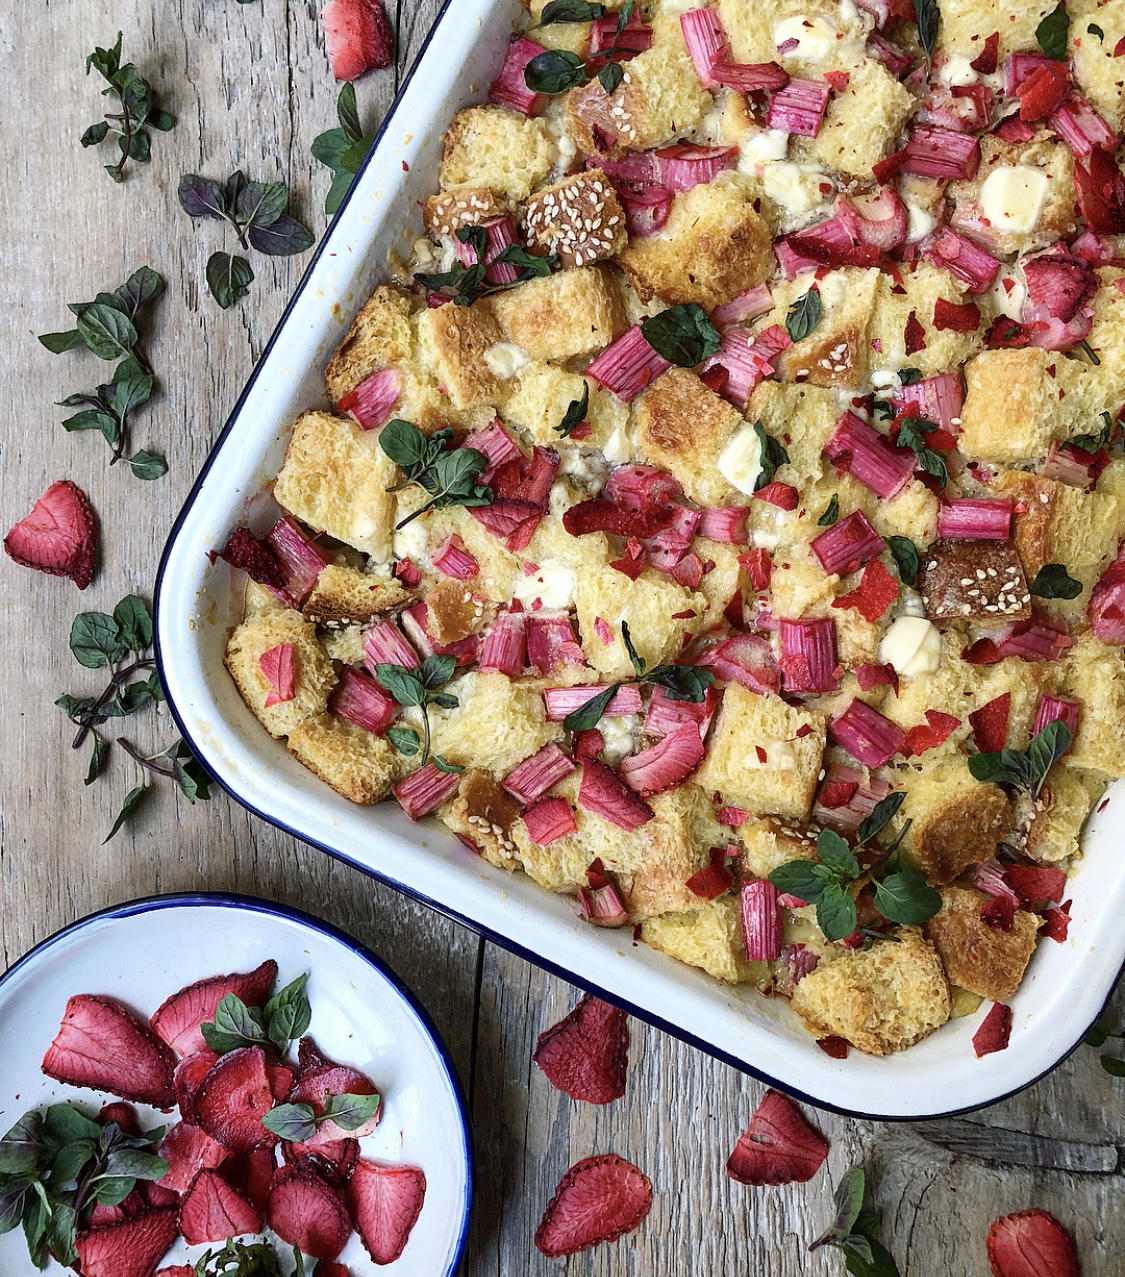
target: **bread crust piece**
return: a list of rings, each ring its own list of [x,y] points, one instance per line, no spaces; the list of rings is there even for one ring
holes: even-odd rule
[[[560,362],[592,353],[608,345],[628,327],[618,283],[603,265],[580,267],[531,280],[496,296],[492,303],[494,313],[505,338],[526,350],[533,358]]]
[[[415,596],[393,578],[376,577],[346,566],[331,564],[324,568],[302,607],[303,614],[316,624],[337,626],[368,622],[380,614],[409,602]]]
[[[828,272],[817,284],[822,304],[822,320],[808,336],[796,342],[779,357],[778,373],[781,380],[842,389],[857,389],[866,378],[872,366],[870,331],[881,278],[878,269],[848,268]],[[803,275],[791,281],[783,282],[773,289],[774,310],[754,325],[759,332],[772,324],[784,325],[790,306],[804,295],[814,283],[812,276]]]
[[[1071,21],[1069,36],[1069,52],[1077,88],[1118,134],[1125,130],[1125,96],[1122,92],[1123,73],[1120,59],[1113,56],[1118,45],[1125,36],[1125,0],[1079,0],[1070,5]],[[1091,21],[1104,31],[1104,39],[1099,39],[1087,30]]]
[[[1016,910],[1010,930],[992,926],[981,918],[981,908],[990,898],[982,892],[950,885],[942,890],[942,909],[924,925],[925,935],[934,945],[950,983],[993,1001],[1006,1001],[1016,992],[1035,947],[1040,921],[1037,916],[1025,910]]]
[[[545,179],[550,170],[556,150],[544,121],[501,106],[486,105],[466,108],[453,117],[446,135],[439,177],[442,191],[457,187],[485,187],[512,200],[522,201]]]
[[[466,226],[479,225],[508,212],[508,204],[487,187],[457,187],[451,190],[440,192],[429,197],[422,209],[423,223],[428,233],[435,241],[444,236],[453,237],[457,230]]]
[[[918,769],[904,769],[902,779],[907,795],[903,811],[913,820],[906,838],[909,848],[929,879],[939,887],[950,883],[969,867],[991,859],[999,843],[1010,835],[1015,823],[1011,802],[997,784],[979,782],[972,778],[963,759],[939,759]]]
[[[843,93],[833,92],[816,139],[796,138],[798,152],[802,157],[852,177],[871,179],[873,166],[895,150],[900,129],[917,105],[916,98],[873,57],[863,59],[848,70],[849,80]]]
[[[224,662],[245,703],[275,738],[286,736],[303,720],[324,710],[336,677],[332,664],[317,639],[315,627],[294,609],[283,609],[250,617],[234,630],[227,644]],[[272,687],[261,670],[259,657],[281,644],[292,644],[294,650],[295,678],[293,698],[267,707],[266,702]]]
[[[954,620],[970,622],[980,627],[997,627],[1028,618],[1031,614],[1031,597],[1020,556],[1011,542],[940,540],[933,543],[922,556],[916,589],[922,594],[927,619],[940,625]]]
[[[358,313],[343,341],[333,355],[325,371],[325,384],[330,398],[336,403],[373,372],[380,368],[404,364],[412,359],[414,345],[411,317],[416,309],[416,299],[403,288],[388,284],[377,288]]]
[[[290,733],[288,746],[294,757],[342,796],[357,804],[368,805],[381,801],[407,769],[401,757],[388,741],[329,713],[321,713],[303,721]]]
[[[483,771],[472,769],[463,774],[458,792],[439,812],[439,817],[451,831],[469,840],[484,858],[497,867],[515,871],[521,866],[510,831],[521,812],[520,802],[505,791],[494,777]]]
[[[1040,863],[1063,863],[1081,855],[1080,837],[1087,819],[1105,791],[1106,781],[1100,773],[1069,765],[1064,760],[1053,768],[1036,804],[1020,849]]]
[[[710,902],[701,902],[698,908],[690,912],[671,913],[646,919],[641,924],[641,939],[645,944],[680,961],[700,968],[716,978],[729,983],[739,983],[761,977],[764,965],[746,962],[739,902],[735,896],[725,896]]]
[[[951,1005],[949,986],[935,948],[916,927],[899,927],[893,933],[898,942],[877,942],[870,950],[854,949],[831,963],[823,963],[795,985],[790,1005],[816,1037],[841,1036],[867,1054],[881,1056],[910,1047],[949,1020]]]

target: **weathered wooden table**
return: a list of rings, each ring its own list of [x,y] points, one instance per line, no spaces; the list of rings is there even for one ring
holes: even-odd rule
[[[724,1160],[761,1096],[762,1086],[669,1037],[633,1022],[628,1093],[604,1110],[573,1103],[553,1089],[529,1062],[537,1034],[572,1006],[576,990],[250,816],[222,795],[192,808],[162,785],[113,843],[100,843],[139,770],[118,750],[106,777],[85,789],[85,760],[68,749],[72,728],[52,702],[62,692],[88,694],[101,684],[67,652],[68,629],[77,610],[108,610],[127,591],[150,596],[160,550],[181,502],[308,260],[255,257],[256,279],[247,300],[222,313],[207,294],[203,265],[214,248],[233,248],[218,222],[191,223],[178,206],[175,188],[185,171],[223,177],[233,170],[290,183],[299,215],[320,235],[329,173],[309,156],[312,137],[335,124],[335,89],[322,47],[316,0],[80,0],[5,1],[0,33],[3,258],[0,281],[5,421],[0,428],[0,523],[6,530],[56,478],[73,478],[90,496],[102,520],[102,571],[81,597],[69,583],[0,564],[0,645],[5,673],[0,764],[0,950],[5,966],[52,931],[94,910],[145,894],[201,889],[235,890],[301,906],[342,927],[385,957],[419,993],[448,1042],[471,1100],[477,1151],[477,1205],[466,1273],[510,1276],[557,1271],[531,1244],[536,1223],[562,1172],[579,1157],[613,1150],[635,1161],[654,1181],[652,1216],[633,1237],[569,1260],[575,1274],[760,1274],[774,1277],[844,1272],[837,1254],[805,1249],[829,1222],[833,1183],[853,1163],[867,1166],[884,1219],[883,1236],[905,1277],[974,1277],[988,1273],[983,1237],[993,1217],[1033,1205],[1049,1209],[1075,1233],[1086,1277],[1125,1273],[1122,1083],[1105,1075],[1088,1047],[1020,1097],[956,1123],[897,1126],[812,1114],[833,1145],[827,1168],[809,1185],[751,1191],[726,1178]],[[159,393],[137,416],[134,445],[168,453],[168,476],[147,484],[114,466],[98,436],[63,433],[56,399],[101,380],[106,368],[86,352],[53,357],[33,334],[67,327],[65,304],[113,287],[144,262],[161,272],[169,288],[156,307],[150,353],[159,377]],[[77,138],[100,113],[99,84],[84,75],[84,57],[95,44],[109,45],[123,29],[125,48],[179,119],[172,133],[154,135],[151,161],[116,187],[100,167],[109,154],[80,149]],[[430,27],[437,0],[398,0],[398,68],[367,76],[357,87],[364,125],[377,123]],[[125,726],[137,743],[154,751],[175,738],[170,717],[150,712]]]

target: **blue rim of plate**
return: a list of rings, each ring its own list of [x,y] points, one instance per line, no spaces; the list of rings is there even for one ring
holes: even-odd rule
[[[280,917],[322,934],[342,945],[369,964],[387,981],[413,1014],[429,1039],[448,1080],[460,1118],[463,1158],[466,1172],[465,1201],[452,1260],[444,1277],[453,1277],[463,1260],[467,1247],[474,1192],[474,1163],[470,1120],[458,1073],[442,1037],[414,993],[384,961],[344,931],[325,921],[296,908],[256,897],[224,892],[191,892],[143,897],[91,913],[62,928],[38,943],[0,975],[0,994],[10,978],[45,952],[75,933],[96,922],[184,906],[216,906]]]
[[[503,935],[408,886],[387,877],[353,857],[272,817],[208,767],[216,783],[236,802],[269,825],[316,848],[442,914],[528,962],[623,1009],[630,1014],[747,1075],[815,1107],[858,1119],[900,1122],[935,1120],[978,1111],[1027,1090],[1073,1055],[1098,1019],[1125,973],[1124,963],[1112,982],[1102,1009],[1075,1041],[1034,1078],[983,1103],[910,1116],[880,1114],[844,1107],[807,1094],[787,1081],[774,1077],[718,1048],[684,1028],[587,980]],[[357,192],[361,179],[396,117],[403,95],[455,0],[444,0],[410,70],[405,76],[340,207],[326,231],[202,467],[170,530],[157,572],[153,594],[155,660],[169,710],[183,738],[197,758],[207,766],[207,754],[190,733],[167,689],[158,617],[163,582],[170,553],[184,521],[235,424],[263,366],[309,282],[313,270],[327,247],[335,222]]]

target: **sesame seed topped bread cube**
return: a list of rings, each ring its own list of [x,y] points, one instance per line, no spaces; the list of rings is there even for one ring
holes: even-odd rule
[[[336,680],[332,664],[318,641],[315,626],[293,609],[285,609],[257,615],[246,620],[233,631],[226,648],[225,664],[246,704],[275,738],[287,736],[304,720],[323,711]],[[267,704],[274,689],[261,666],[261,657],[284,643],[292,646],[295,675],[292,696]]]
[[[942,909],[923,926],[925,934],[935,947],[950,983],[990,1000],[1007,1001],[1016,992],[1035,946],[1039,922],[1035,914],[1017,909],[1010,928],[1006,930],[989,924],[981,915],[982,906],[991,898],[981,892],[951,885],[942,890]]]
[[[456,231],[467,226],[481,225],[508,212],[508,202],[487,187],[477,187],[457,187],[452,190],[439,192],[429,198],[423,207],[422,213],[424,226],[434,240],[455,235]]]
[[[1031,596],[1019,553],[1010,542],[943,540],[931,544],[923,557],[917,587],[922,596],[927,618],[938,624],[955,620],[971,621],[979,626],[994,627],[1031,616]]]
[[[567,268],[586,265],[613,256],[628,243],[623,210],[611,185],[603,172],[596,169],[584,173],[572,174],[555,183],[539,189],[527,202],[524,213],[524,226],[532,242],[558,255],[561,265]]]
[[[822,306],[822,319],[809,335],[798,340],[780,356],[778,371],[782,380],[819,386],[851,389],[859,387],[873,365],[870,328],[881,285],[879,272],[873,269],[845,268],[827,273],[817,284]],[[813,285],[813,276],[803,275],[773,288],[774,310],[758,323],[760,330],[775,324],[784,324],[788,311]]]
[[[368,622],[380,614],[404,605],[413,598],[412,594],[393,578],[373,576],[343,565],[329,564],[321,572],[301,610],[308,619],[319,625],[337,626]]]
[[[544,121],[500,106],[479,106],[464,109],[455,115],[446,134],[440,170],[440,183],[443,191],[459,188],[490,188],[495,194],[514,200],[524,200],[547,176],[554,160],[555,147]]]
[[[468,840],[495,867],[514,871],[521,866],[511,834],[520,813],[520,803],[500,785],[494,777],[486,772],[470,768],[463,772],[457,794],[442,809],[441,818],[450,830]]]

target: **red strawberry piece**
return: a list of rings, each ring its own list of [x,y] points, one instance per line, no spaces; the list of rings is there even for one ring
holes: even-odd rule
[[[137,1187],[145,1209],[155,1209],[170,1206],[178,1206],[180,1194],[153,1181],[139,1181]]]
[[[339,81],[353,81],[368,71],[390,65],[394,51],[394,38],[381,0],[328,0],[322,11],[322,23],[327,51],[335,79]]]
[[[221,1168],[224,1178],[255,1206],[261,1212],[265,1212],[276,1168],[273,1149],[264,1147],[231,1156],[224,1161]]]
[[[746,1131],[738,1140],[727,1162],[727,1175],[741,1183],[758,1186],[806,1182],[814,1176],[826,1159],[829,1149],[827,1141],[809,1125],[792,1101],[777,1091],[770,1090],[757,1108]]]
[[[1010,1007],[1001,1003],[994,1003],[973,1037],[972,1042],[977,1058],[1006,1049],[1009,1044],[1013,1014]]]
[[[1047,252],[1022,263],[1026,282],[1029,302],[1034,307],[1044,307],[1049,316],[1068,322],[1074,317],[1080,308],[1088,304],[1097,292],[1099,280],[1090,263],[1074,256],[1066,246],[1060,244]]]
[[[195,1102],[198,1091],[204,1079],[219,1058],[214,1052],[206,1049],[181,1059],[174,1072],[174,1084],[177,1104],[180,1109],[183,1121],[196,1123]]]
[[[937,331],[974,332],[980,327],[981,314],[977,305],[971,301],[963,304],[951,303],[941,297],[935,300],[933,319],[933,326]]]
[[[35,504],[29,515],[14,525],[4,540],[5,551],[16,563],[53,575],[69,577],[81,591],[90,584],[95,571],[97,520],[86,495],[72,481],[55,482]]]
[[[215,1169],[203,1169],[198,1175],[180,1205],[179,1232],[190,1245],[216,1241],[223,1241],[230,1237],[260,1232],[262,1227],[262,1216],[252,1204],[226,1181]]]
[[[110,1225],[88,1229],[79,1234],[76,1241],[80,1271],[84,1277],[149,1277],[177,1236],[177,1212],[174,1207],[151,1211]]]
[[[280,1168],[275,1175],[266,1210],[267,1223],[284,1242],[298,1247],[303,1253],[319,1259],[336,1259],[353,1230],[341,1193],[325,1179],[311,1163],[311,1158],[302,1160]]]
[[[586,811],[594,812],[619,828],[630,831],[652,819],[654,814],[651,808],[627,786],[612,769],[592,758],[586,758],[583,762],[578,802]]]
[[[147,1210],[147,1202],[138,1189],[134,1188],[121,1202],[115,1205],[96,1204],[87,1221],[88,1228],[110,1225],[141,1214]]]
[[[926,349],[926,342],[925,329],[917,317],[916,312],[911,311],[906,324],[904,334],[904,348],[907,355]]]
[[[135,1109],[131,1104],[123,1102],[113,1102],[103,1106],[98,1115],[97,1120],[100,1125],[107,1126],[111,1123],[116,1123],[123,1133],[133,1136],[140,1135],[141,1131],[138,1116]]]
[[[1004,693],[968,715],[976,748],[982,752],[1000,752],[1006,745],[1011,703],[1011,693]]]
[[[389,1264],[401,1255],[422,1209],[426,1191],[426,1177],[420,1169],[408,1166],[385,1166],[360,1158],[347,1190],[348,1202],[356,1228],[365,1247],[376,1264]]]
[[[1076,158],[1074,169],[1075,190],[1080,209],[1087,222],[1088,229],[1095,234],[1110,235],[1125,232],[1125,175],[1118,167],[1112,155],[1100,148],[1095,148],[1084,163]]]
[[[333,1066],[335,1062],[320,1052],[312,1038],[307,1036],[301,1038],[298,1047],[298,1068],[300,1077],[304,1077],[306,1073],[314,1072]]]
[[[1026,905],[1036,911],[1036,907],[1062,900],[1067,881],[1065,873],[1056,868],[1033,865],[1011,865],[1004,872],[1005,882],[1012,888]]]
[[[996,72],[999,61],[999,32],[994,32],[985,39],[983,50],[979,56],[970,63],[971,67],[983,75],[990,75]]]
[[[572,1254],[605,1242],[611,1242],[636,1229],[648,1214],[652,1203],[652,1183],[636,1166],[613,1154],[586,1158],[574,1164],[563,1177],[546,1209],[534,1236],[535,1245],[545,1255],[552,1258]]]
[[[1071,920],[1070,913],[1071,901],[1066,901],[1060,906],[1048,909],[1043,916],[1045,921],[1041,934],[1060,944],[1066,941]]]
[[[213,976],[196,982],[171,995],[154,1013],[150,1022],[153,1030],[181,1056],[185,1057],[208,1050],[199,1027],[204,1023],[212,1021],[219,1003],[226,994],[233,993],[247,1006],[262,1007],[268,998],[279,968],[271,958],[251,972]]]
[[[268,542],[258,539],[248,528],[240,527],[232,532],[225,546],[217,555],[232,567],[244,571],[255,582],[284,595],[287,589],[287,577],[272,547]]]
[[[855,608],[867,620],[872,623],[881,618],[898,596],[899,584],[879,559],[872,559],[865,568],[859,585],[851,591],[833,600],[832,607],[837,608]]]
[[[237,1049],[223,1056],[204,1079],[196,1099],[196,1111],[200,1124],[209,1135],[231,1151],[244,1152],[261,1145],[274,1145],[277,1137],[262,1124],[261,1118],[275,1106],[263,1049],[256,1046]]]
[[[1039,1209],[1029,1209],[999,1218],[990,1226],[986,1243],[988,1256],[993,1277],[1079,1277],[1079,1268],[1073,1240],[1063,1227],[1048,1213]]]
[[[928,724],[914,726],[908,731],[901,751],[905,757],[909,757],[922,754],[930,749],[940,747],[962,721],[951,715],[934,710],[926,710],[925,715]]]
[[[217,1168],[227,1156],[227,1150],[202,1129],[184,1122],[179,1122],[172,1126],[162,1140],[158,1154],[169,1162],[169,1169],[159,1182],[162,1187],[181,1193],[187,1191],[201,1170]]]
[[[322,1260],[317,1263],[313,1271],[312,1277],[349,1277],[349,1270],[343,1265],[334,1261]]]
[[[1017,322],[1002,315],[997,317],[986,333],[985,342],[990,349],[1015,349],[1028,347],[1031,343],[1031,333]]]
[[[271,1091],[275,1099],[279,1102],[286,1099],[293,1087],[296,1077],[293,1070],[284,1065],[266,1064],[266,1072],[270,1082]]]
[[[173,1072],[175,1060],[171,1051],[145,1024],[119,1003],[102,996],[80,994],[68,999],[59,1031],[43,1058],[42,1071],[55,1079],[75,1086],[107,1091],[124,1098],[166,1109],[174,1103]]]
[[[817,1039],[817,1045],[828,1057],[836,1059],[848,1059],[850,1044],[847,1039],[834,1035],[830,1035],[825,1037]]]
[[[349,1138],[314,1145],[308,1142],[283,1143],[281,1147],[285,1162],[295,1162],[304,1157],[311,1157],[315,1166],[329,1182],[342,1185],[350,1178],[359,1156],[360,1147],[357,1139]]]
[[[670,505],[661,507],[651,506],[641,510],[628,510],[602,497],[597,497],[581,502],[567,510],[562,517],[564,526],[569,535],[576,536],[601,531],[628,538],[633,537],[643,542],[671,526],[675,516],[675,507]]]
[[[153,1277],[194,1277],[196,1269],[192,1266],[184,1265],[177,1265],[157,1270]]]
[[[727,866],[727,854],[723,847],[711,848],[709,864],[689,877],[685,884],[693,894],[707,900],[715,900],[733,885],[733,876]]]
[[[317,1068],[303,1067],[298,1081],[289,1098],[291,1102],[310,1105],[318,1117],[324,1112],[327,1097],[331,1095],[374,1095],[378,1089],[368,1077],[356,1069],[330,1061],[326,1061]],[[381,1105],[360,1128],[348,1131],[332,1122],[325,1123],[307,1143],[310,1148],[349,1138],[359,1139],[371,1133],[375,1128],[381,1116]]]
[[[1071,88],[1071,76],[1067,62],[1049,61],[1040,64],[1018,87],[1016,91],[1020,101],[1020,119],[1026,123],[1044,119],[1054,113],[1066,98]]]
[[[568,1015],[539,1036],[533,1060],[554,1086],[574,1099],[604,1105],[623,1096],[625,1091],[629,1039],[628,1020],[624,1012],[586,993]]]

